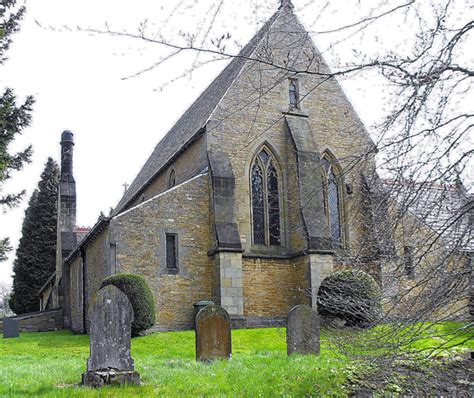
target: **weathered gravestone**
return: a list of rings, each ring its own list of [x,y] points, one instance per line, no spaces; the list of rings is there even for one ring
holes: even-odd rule
[[[319,317],[316,311],[312,309],[309,305],[299,305],[292,308],[289,312],[287,320],[287,355],[298,354],[319,354],[320,350],[320,332]]]
[[[9,318],[4,318],[3,321],[3,337],[6,338],[18,338],[19,336],[19,324],[18,320]]]
[[[208,305],[200,310],[196,317],[196,326],[195,330],[196,342],[196,359],[199,361],[211,361],[217,359],[229,359],[232,351],[231,344],[231,327],[229,315],[225,309],[217,305]]]
[[[99,290],[97,300],[93,306],[92,313],[90,335],[90,356],[87,363],[87,370],[82,377],[82,383],[88,386],[99,387],[109,384],[117,385],[130,384],[138,385],[140,381],[139,374],[134,371],[134,362],[131,356],[131,324],[133,320],[133,308],[127,296],[115,286],[109,285]]]

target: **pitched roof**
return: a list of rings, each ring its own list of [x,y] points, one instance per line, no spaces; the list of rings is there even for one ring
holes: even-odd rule
[[[392,190],[391,195],[397,198],[397,201],[402,204],[413,214],[420,220],[441,236],[448,248],[459,251],[474,252],[474,195],[466,192],[463,187],[447,185],[426,183],[412,183],[400,185],[392,182],[388,184]]]
[[[420,218],[424,219],[425,223],[437,232],[443,237],[448,247],[462,251],[474,252],[474,230],[473,225],[474,203],[474,197],[470,195],[466,195],[462,190],[456,187],[429,186],[422,189],[419,200],[414,203],[410,209]]]
[[[262,39],[267,35],[271,27],[284,8],[282,5],[277,12],[271,17],[251,40],[197,99],[187,110],[157,145],[152,153],[112,213],[112,217],[119,214],[136,198],[145,187],[149,185],[163,168],[185,147],[202,133],[209,118],[227,91],[239,74],[248,60],[257,48]]]

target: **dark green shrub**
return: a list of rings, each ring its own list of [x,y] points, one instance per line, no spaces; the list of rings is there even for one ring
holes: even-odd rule
[[[318,291],[318,313],[323,316],[342,318],[348,326],[366,327],[375,324],[379,318],[381,310],[381,295],[379,286],[373,278],[365,272],[357,270],[347,270],[345,271],[337,272],[324,279]]]
[[[140,333],[153,326],[155,322],[155,304],[152,292],[146,281],[142,276],[134,274],[123,274],[116,274],[106,278],[102,281],[101,288],[108,285],[112,285],[118,288],[127,296],[130,301],[134,311],[134,320],[131,326],[132,337],[140,336]]]

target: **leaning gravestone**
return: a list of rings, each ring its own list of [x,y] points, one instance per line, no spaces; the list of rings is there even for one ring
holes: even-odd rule
[[[287,355],[298,354],[319,354],[320,350],[320,332],[319,317],[316,311],[312,309],[309,305],[299,305],[292,308],[289,312],[287,322]]]
[[[133,308],[127,296],[115,286],[109,285],[99,290],[97,300],[92,309],[92,314],[90,336],[90,356],[87,363],[87,370],[82,377],[82,384],[94,387],[100,387],[104,385],[116,385],[131,384],[138,385],[140,381],[139,374],[134,371],[134,362],[131,356],[131,324],[133,320]]]
[[[3,321],[3,337],[6,338],[18,338],[19,336],[19,324],[18,320],[9,318],[4,318]]]
[[[207,305],[207,306],[200,310],[196,317],[196,326],[195,330],[196,342],[196,359],[199,361],[211,361],[217,359],[229,359],[232,351],[231,344],[231,328],[229,315],[225,309],[217,305]]]

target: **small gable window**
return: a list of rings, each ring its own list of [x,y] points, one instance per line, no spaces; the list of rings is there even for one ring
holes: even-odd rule
[[[166,269],[173,271],[177,271],[178,269],[177,240],[177,234],[169,234],[165,234],[166,239],[165,243],[166,247],[165,249],[166,255]]]
[[[270,246],[281,246],[280,213],[279,180],[278,172],[276,166],[276,161],[269,150],[265,147],[259,151],[252,164],[251,169],[251,193],[253,240],[254,244]]]
[[[404,249],[404,258],[405,272],[408,277],[413,277],[414,275],[414,248],[411,246],[405,246]]]
[[[298,80],[294,79],[290,79],[289,82],[289,103],[291,108],[299,108],[299,95]]]
[[[176,184],[176,180],[175,171],[173,168],[169,174],[168,181],[168,189],[173,188]]]
[[[335,158],[327,153],[325,153],[322,158],[322,162],[324,173],[324,179],[323,184],[324,190],[325,210],[333,242],[336,247],[340,247],[343,243],[343,238],[342,211],[342,187],[341,174],[336,164]]]

